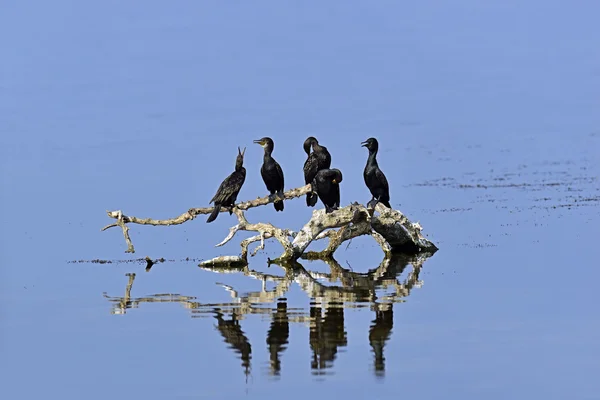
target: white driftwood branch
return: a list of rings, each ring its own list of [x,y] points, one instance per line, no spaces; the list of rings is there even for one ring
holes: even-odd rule
[[[283,248],[283,253],[275,261],[296,260],[301,257],[310,258],[331,257],[342,243],[362,235],[371,235],[381,247],[386,257],[394,251],[402,251],[416,254],[423,251],[435,252],[437,247],[421,235],[421,225],[410,222],[402,213],[379,204],[374,209],[355,203],[326,214],[324,209],[317,209],[313,211],[311,219],[297,232],[276,227],[270,223],[250,223],[246,218],[244,211],[254,207],[266,205],[272,202],[269,196],[256,199],[237,204],[232,210],[238,220],[238,224],[230,228],[228,235],[215,246],[222,246],[230,241],[240,231],[250,231],[259,234],[241,242],[241,256],[224,256],[205,261],[205,265],[227,264],[232,265],[247,263],[248,247],[251,243],[261,241],[251,254],[252,257],[260,250],[264,249],[266,239],[275,238]],[[107,211],[108,216],[118,221],[105,227],[101,230],[116,226],[121,226],[128,248],[127,252],[134,252],[134,247],[129,236],[127,224],[131,223],[146,225],[177,225],[193,219],[198,215],[212,213],[213,207],[193,208],[175,218],[163,220],[145,219],[125,215],[120,211]],[[312,190],[310,184],[284,192],[284,198],[289,200],[304,195]],[[307,247],[314,241],[329,238],[328,246],[322,252],[306,252]],[[379,215],[374,215],[376,210]]]
[[[178,225],[193,219],[199,215],[209,214],[213,211],[213,207],[204,207],[202,208],[191,208],[182,214],[174,218],[166,219],[138,218],[139,217],[123,215],[121,210],[113,211],[106,211],[109,218],[118,219],[120,214],[123,222],[143,225],[164,226]],[[235,208],[245,211],[252,208],[266,205],[274,201],[267,196],[235,204]],[[289,190],[284,193],[284,199],[287,200],[303,196],[311,191],[311,185],[306,185],[301,187]],[[118,222],[106,226],[101,230],[103,231],[112,227],[118,226]],[[228,212],[228,208],[222,208],[220,212]]]
[[[127,252],[134,253],[135,251],[129,236],[127,224],[130,223],[143,225],[164,226],[178,225],[194,219],[197,215],[209,214],[213,211],[213,207],[205,207],[201,208],[191,208],[182,214],[174,218],[165,219],[140,218],[133,216],[124,215],[121,210],[111,211],[106,211],[108,217],[118,220],[117,222],[107,225],[100,230],[104,231],[110,228],[118,226],[122,228],[125,239],[128,246]],[[266,205],[274,201],[268,196],[266,196],[236,204],[234,210],[236,209],[244,211],[252,208]],[[287,200],[303,196],[311,191],[311,185],[309,184],[304,186],[286,191],[283,198]],[[228,208],[222,208],[220,212],[228,212]],[[232,236],[228,239],[230,240],[236,232],[230,232]],[[220,245],[224,244],[229,240],[224,240]]]
[[[310,259],[317,258],[323,259],[331,257],[334,253],[344,242],[362,235],[371,235],[382,249],[386,258],[390,257],[393,251],[404,251],[416,253],[437,251],[437,247],[421,235],[421,225],[411,223],[403,214],[395,210],[390,210],[383,206],[378,204],[376,208],[380,215],[373,215],[373,210],[359,204],[353,204],[327,214],[324,209],[313,211],[312,219],[296,234],[276,228],[271,224],[260,223],[256,224],[249,224],[241,211],[235,211],[240,223],[232,228],[226,240],[230,240],[239,230],[255,231],[260,234],[244,240],[241,244],[242,251],[240,256],[235,259],[236,263],[242,263],[247,262],[248,244],[261,240],[261,244],[251,255],[264,248],[264,239],[275,237],[284,248],[284,252],[276,259],[271,261],[276,263],[288,260],[296,260],[301,257]],[[202,262],[200,266],[211,266],[231,264],[231,256],[221,256]],[[319,252],[306,252],[306,249],[313,241],[328,238],[329,242],[326,248]],[[289,237],[293,237],[291,243]]]

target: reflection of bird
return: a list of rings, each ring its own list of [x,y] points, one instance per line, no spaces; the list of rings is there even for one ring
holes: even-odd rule
[[[347,337],[344,328],[344,309],[339,305],[333,305],[326,310],[325,318],[322,318],[320,307],[310,307],[311,324],[309,336],[310,346],[313,352],[313,359],[311,363],[312,369],[319,370],[331,367],[339,348],[347,345]]]
[[[242,330],[238,320],[236,318],[235,314],[233,315],[231,320],[224,320],[222,312],[216,311],[214,318],[217,319],[217,328],[226,343],[230,344],[235,351],[241,355],[242,365],[245,369],[245,374],[248,375],[250,371],[251,347],[248,339]]]
[[[233,206],[234,206],[238,194],[245,180],[246,174],[246,170],[243,166],[243,161],[245,149],[242,152],[238,146],[238,153],[236,160],[235,171],[223,180],[216,193],[209,203],[214,202],[214,208],[207,221],[208,224],[216,219],[220,211],[221,207],[230,207],[229,211],[231,216]]]
[[[286,302],[278,302],[277,306],[277,310],[272,316],[272,320],[270,328],[268,332],[266,341],[268,345],[270,357],[271,370],[274,375],[279,375],[281,367],[281,362],[279,359],[280,354],[279,353],[286,349],[285,345],[288,344],[289,332],[289,322],[287,312],[287,306]]]
[[[322,169],[328,169],[331,165],[331,156],[326,147],[319,145],[317,139],[311,136],[306,139],[303,146],[306,153],[307,153],[308,157],[304,164],[303,170],[306,184],[312,183],[318,171]],[[314,207],[318,199],[314,193],[309,192],[306,196],[306,200],[307,206]],[[311,154],[311,145],[313,151]]]
[[[340,204],[340,193],[339,184],[342,180],[342,175],[340,169],[326,169],[318,171],[312,183],[312,190],[315,191],[325,206],[326,213],[331,213],[332,211],[337,210]]]
[[[388,182],[383,172],[380,169],[376,157],[378,150],[378,141],[374,138],[370,138],[361,144],[361,145],[369,150],[369,154],[366,166],[365,167],[363,176],[366,185],[369,189],[373,197],[369,204],[373,203],[373,208],[378,201],[385,205],[386,207],[391,208],[389,201],[390,199]]]
[[[272,139],[268,137],[262,138],[253,142],[259,144],[264,148],[264,157],[261,169],[261,175],[265,184],[267,189],[274,198],[274,207],[276,211],[284,211],[284,206],[283,199],[284,177],[283,172],[279,164],[272,156],[272,154],[274,147],[274,143]]]
[[[385,358],[383,352],[386,342],[389,340],[393,326],[393,309],[391,304],[388,310],[380,311],[376,311],[376,317],[369,331],[369,341],[375,356],[375,371],[376,375],[383,375],[385,368]]]

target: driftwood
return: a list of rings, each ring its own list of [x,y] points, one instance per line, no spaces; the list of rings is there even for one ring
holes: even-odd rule
[[[267,205],[272,202],[272,198],[266,196],[237,204],[231,211],[237,216],[238,223],[230,229],[229,234],[217,246],[221,246],[227,243],[240,231],[250,231],[258,234],[241,241],[241,254],[237,256],[221,256],[203,262],[202,265],[246,265],[248,261],[249,245],[256,242],[261,242],[250,255],[253,256],[265,246],[265,240],[275,238],[283,248],[283,253],[272,262],[281,262],[294,261],[300,258],[330,258],[343,242],[364,235],[371,235],[381,247],[386,258],[395,252],[418,254],[422,252],[434,253],[438,248],[421,234],[421,226],[417,223],[412,223],[402,213],[379,204],[373,209],[354,203],[327,214],[324,209],[315,209],[310,220],[297,232],[276,227],[270,223],[250,223],[246,218],[244,211],[255,207]],[[193,208],[175,218],[162,220],[148,218],[144,219],[126,215],[121,211],[107,211],[107,215],[117,221],[104,227],[103,231],[112,227],[121,227],[128,248],[126,252],[134,253],[135,250],[129,234],[128,224],[163,226],[177,225],[192,220],[199,215],[212,213],[213,207]],[[311,184],[284,192],[284,199],[288,200],[302,196],[311,191]],[[325,249],[319,252],[306,252],[307,248],[313,241],[328,238],[329,242]],[[221,212],[230,211],[222,208]]]

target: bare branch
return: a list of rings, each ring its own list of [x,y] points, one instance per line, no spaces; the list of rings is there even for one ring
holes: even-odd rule
[[[248,250],[248,246],[252,243],[259,241],[262,243],[255,248],[251,255],[251,256],[255,256],[259,250],[264,249],[265,243],[265,239],[272,238],[271,234],[266,232],[259,233],[261,234],[246,239],[241,242],[241,258],[247,259]]]
[[[220,246],[230,241],[238,231],[250,231],[259,233],[258,240],[256,236],[242,241],[242,258],[247,260],[247,248],[249,244],[255,241],[261,240],[261,247],[264,248],[264,238],[276,238],[284,248],[286,254],[291,252],[292,247],[288,236],[292,236],[293,232],[275,227],[270,223],[257,223],[253,224],[248,222],[242,210],[235,208],[233,213],[237,216],[239,223],[230,229],[228,236],[220,243],[216,246]]]
[[[107,227],[116,226],[120,226],[122,229],[125,240],[128,247],[128,248],[125,253],[135,253],[135,250],[129,235],[129,229],[124,221],[125,216],[124,216],[120,210],[116,212],[116,216],[117,222],[104,228],[103,230],[109,228]]]
[[[122,215],[123,222],[143,225],[164,226],[178,225],[193,219],[198,215],[209,214],[213,211],[213,207],[204,207],[202,208],[192,208],[177,217],[164,220],[148,218],[144,219],[132,216],[123,215],[121,211],[107,211],[107,215],[111,218],[117,219]],[[245,211],[252,208],[266,205],[273,202],[268,195],[267,196],[243,202],[236,204],[235,208]],[[284,193],[284,199],[288,200],[302,196],[310,192],[312,186],[307,185],[290,190]],[[106,225],[103,230],[119,225],[117,224]],[[221,212],[228,212],[228,209],[222,207]]]
[[[241,228],[241,224],[238,224],[230,228],[229,234],[219,243],[215,245],[215,247],[219,247],[222,246],[231,240],[234,236]]]
[[[265,222],[249,223],[243,211],[256,207],[266,205],[272,202],[269,195],[255,200],[239,203],[231,211],[238,218],[238,223],[229,229],[229,233],[216,247],[222,246],[229,242],[240,231],[255,232],[259,234],[241,241],[241,255],[233,257],[223,256],[205,262],[210,264],[237,265],[247,264],[248,246],[260,240],[260,245],[255,248],[251,255],[253,256],[260,250],[264,249],[266,239],[275,238],[283,248],[283,253],[273,262],[296,260],[304,255],[304,258],[330,258],[342,243],[362,235],[371,235],[378,243],[387,257],[393,252],[401,251],[416,254],[425,251],[434,252],[438,249],[433,243],[421,235],[421,226],[417,223],[412,223],[399,211],[387,208],[379,203],[374,209],[355,203],[327,214],[324,209],[314,210],[310,219],[299,232],[279,228]],[[105,226],[103,230],[116,226],[121,226],[128,248],[128,252],[135,252],[129,235],[127,224],[132,223],[147,225],[177,225],[193,219],[198,215],[212,213],[213,207],[205,208],[191,208],[185,213],[175,218],[165,220],[145,219],[125,215],[120,211],[107,211],[108,216],[117,220],[115,223]],[[284,199],[290,199],[302,196],[311,191],[311,184],[284,192]],[[306,252],[307,247],[314,241],[329,238],[328,246],[322,252]],[[376,210],[380,215],[374,215]]]
[[[259,250],[263,250],[265,246],[265,238],[271,237],[272,236],[268,233],[262,232],[262,233],[249,239],[247,239],[243,241],[242,246],[242,250],[243,248],[244,250],[244,245],[243,243],[246,242],[249,244],[256,241],[260,240],[260,245],[256,247],[252,253],[251,252],[251,256],[255,256],[258,252]],[[247,250],[247,245],[246,247],[246,252]]]

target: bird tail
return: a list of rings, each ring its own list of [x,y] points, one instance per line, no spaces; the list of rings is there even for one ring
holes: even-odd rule
[[[318,198],[316,194],[312,193],[307,193],[306,196],[306,202],[307,206],[312,207],[313,207],[316,205]]]
[[[206,222],[209,223],[215,220],[220,212],[221,206],[220,204],[215,204],[215,205],[212,212],[211,213]]]
[[[386,206],[386,207],[391,209],[392,208],[389,202],[390,201],[379,201]]]

